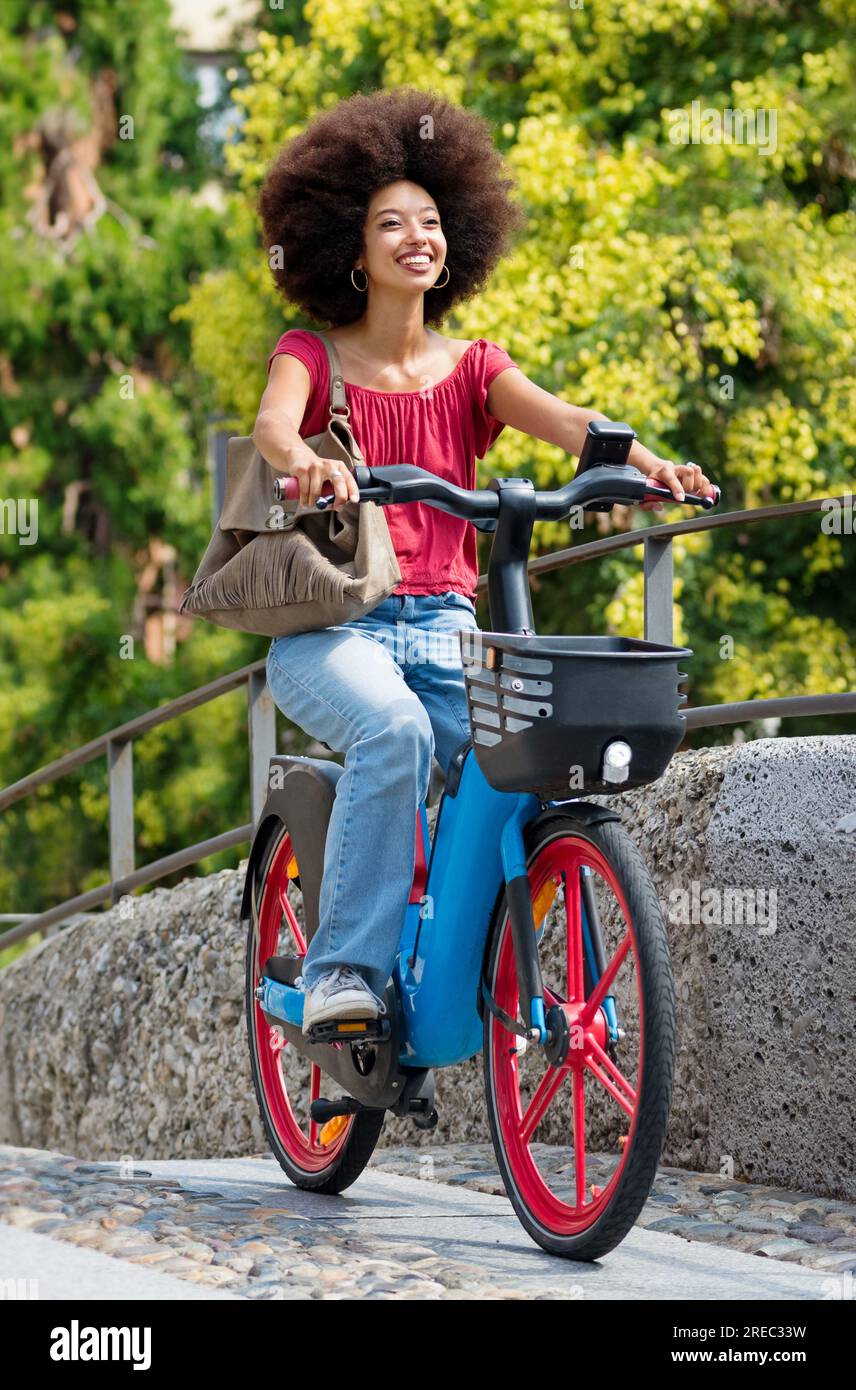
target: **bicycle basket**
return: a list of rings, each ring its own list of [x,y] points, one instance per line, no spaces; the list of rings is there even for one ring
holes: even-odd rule
[[[583,792],[616,793],[660,778],[683,737],[686,721],[679,708],[687,699],[677,688],[687,674],[678,667],[693,651],[619,636],[531,636],[463,630],[459,633],[475,757],[487,781],[497,790],[534,793],[544,800],[570,799]]]

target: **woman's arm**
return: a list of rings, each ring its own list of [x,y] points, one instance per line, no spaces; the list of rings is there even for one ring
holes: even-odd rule
[[[267,385],[261,399],[252,435],[256,447],[269,464],[297,478],[300,485],[300,506],[311,506],[321,494],[326,481],[330,481],[334,491],[333,509],[338,511],[349,501],[359,501],[359,492],[351,471],[342,467],[341,461],[320,458],[304,442],[299,432],[312,384],[309,372],[303,362],[288,353],[282,353],[273,358]]]
[[[508,426],[557,446],[576,456],[581,452],[589,422],[608,418],[600,412],[576,406],[559,398],[531,381],[519,368],[510,367],[497,374],[488,389],[486,404],[490,414]],[[671,461],[658,458],[637,439],[631,447],[628,461],[645,474],[655,478],[670,488],[677,500],[683,500],[685,490],[706,495],[713,492],[713,486],[696,464],[676,465]],[[661,509],[662,502],[642,504],[645,509]]]

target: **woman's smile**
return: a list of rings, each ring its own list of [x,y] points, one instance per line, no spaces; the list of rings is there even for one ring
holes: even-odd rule
[[[419,253],[406,253],[401,257],[397,258],[397,263],[412,274],[420,274],[430,270],[434,262],[433,256],[426,252]]]

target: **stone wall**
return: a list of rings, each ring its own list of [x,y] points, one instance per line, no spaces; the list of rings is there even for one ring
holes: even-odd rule
[[[856,824],[856,737],[769,740],[680,754],[658,784],[610,799],[650,862],[669,928],[678,999],[679,1055],[665,1161],[706,1171],[730,1161],[734,1174],[832,1195],[856,1197],[852,1141],[856,980],[850,864]],[[64,931],[0,972],[0,1142],[64,1150],[88,1159],[241,1155],[266,1148],[252,1093],[243,1018],[244,930],[238,918],[243,875],[228,871],[138,897],[128,918],[121,904],[98,918]],[[438,1130],[422,1136],[409,1121],[387,1118],[381,1143],[484,1139],[487,1135],[481,1057],[437,1074]],[[724,921],[725,889],[759,897],[757,921]]]

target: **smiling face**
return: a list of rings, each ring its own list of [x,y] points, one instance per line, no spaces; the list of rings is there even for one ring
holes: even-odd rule
[[[439,211],[431,195],[421,186],[406,180],[399,180],[374,193],[369,204],[364,231],[364,250],[355,265],[366,273],[372,285],[407,291],[423,292],[429,289],[442,274],[447,246],[441,227]]]

